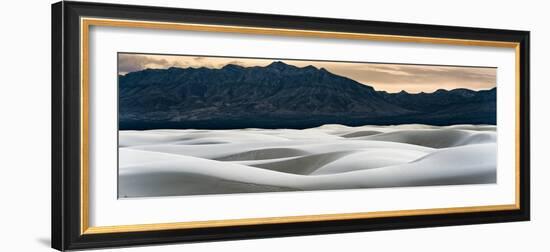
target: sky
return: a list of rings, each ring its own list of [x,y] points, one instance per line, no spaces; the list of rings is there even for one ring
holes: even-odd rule
[[[468,67],[425,65],[365,63],[351,62],[318,61],[304,60],[264,59],[229,57],[191,56],[142,54],[131,54],[119,53],[118,58],[118,74],[124,74],[149,68],[154,69],[163,69],[171,67],[178,67],[182,68],[195,67],[220,68],[228,64],[234,64],[246,67],[257,66],[266,66],[275,61],[279,61],[299,67],[303,67],[311,65],[319,68],[323,68],[332,73],[350,78],[360,83],[371,86],[379,91],[386,91],[392,93],[399,92],[403,90],[410,93],[432,92],[438,89],[448,89],[465,88],[473,90],[479,90],[490,89],[496,86],[496,68],[486,67]]]

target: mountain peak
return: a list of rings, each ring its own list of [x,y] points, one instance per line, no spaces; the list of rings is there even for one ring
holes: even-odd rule
[[[283,69],[288,67],[291,66],[281,61],[274,61],[265,67],[269,68],[278,69]]]
[[[185,69],[180,67],[175,67],[173,66],[166,69],[168,71],[173,71],[171,72],[178,71],[182,71]]]
[[[311,65],[307,65],[309,66],[302,67],[302,69],[311,70],[320,70],[315,67],[316,66]]]
[[[477,92],[469,89],[463,88],[457,88],[450,91],[450,92],[454,94],[457,94],[461,96],[468,96],[470,97],[475,95],[476,93]]]
[[[242,69],[246,68],[240,65],[230,63],[222,67],[222,69]]]

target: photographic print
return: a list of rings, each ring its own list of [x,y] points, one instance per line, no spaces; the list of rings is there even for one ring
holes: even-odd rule
[[[119,198],[242,193],[298,191],[496,183],[496,68],[485,66],[458,66],[256,58],[126,53],[118,53]]]
[[[51,209],[52,247],[61,251],[108,247],[259,238],[520,221],[530,220],[530,31],[281,15],[64,1],[52,5],[52,93]]]

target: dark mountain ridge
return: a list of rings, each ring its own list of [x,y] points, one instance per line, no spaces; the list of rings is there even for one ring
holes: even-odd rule
[[[276,61],[265,67],[246,67],[230,64],[219,69],[205,68],[187,68],[147,69],[119,76],[119,129],[175,128],[236,128],[249,127],[272,128],[307,128],[329,123],[338,123],[350,125],[420,123],[443,125],[462,123],[481,123],[492,124],[496,123],[496,88],[484,91],[474,91],[466,89],[438,90],[432,93],[409,94],[405,92],[391,93],[380,91],[351,79],[331,73],[325,69],[312,66],[298,67]]]

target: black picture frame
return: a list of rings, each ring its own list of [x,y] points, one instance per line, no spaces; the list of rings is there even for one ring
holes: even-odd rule
[[[529,31],[522,31],[461,27],[339,19],[201,10],[65,1],[52,4],[52,174],[52,202],[52,247],[62,251],[66,250],[165,243],[242,239],[382,230],[519,221],[527,221],[530,217],[530,169],[529,48]],[[520,55],[519,60],[519,146],[519,196],[518,209],[508,210],[403,216],[376,218],[281,223],[271,224],[164,230],[86,234],[82,234],[81,189],[81,155],[80,64],[80,17],[94,17],[165,22],[175,22],[306,30],[314,30],[357,33],[476,40],[486,40],[518,43]]]

